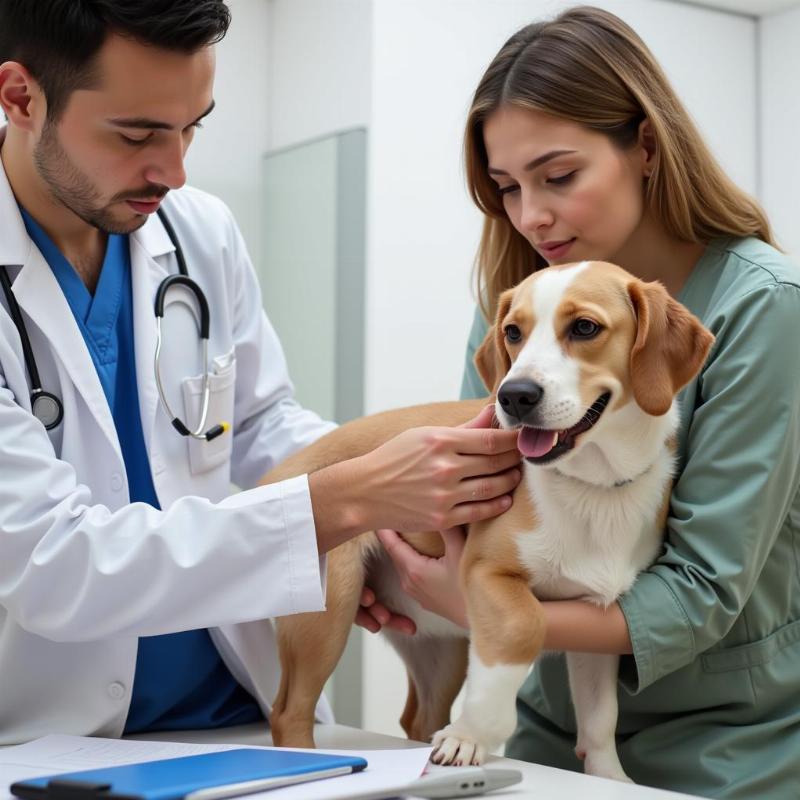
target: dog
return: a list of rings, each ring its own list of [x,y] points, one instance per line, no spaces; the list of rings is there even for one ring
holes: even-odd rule
[[[270,719],[275,743],[283,746],[312,747],[314,706],[343,649],[365,581],[380,602],[416,620],[417,636],[386,633],[408,667],[409,689],[401,723],[409,738],[434,742],[433,760],[442,764],[479,764],[512,734],[516,721],[515,697],[545,642],[545,622],[540,600],[582,598],[605,608],[632,586],[638,573],[654,561],[660,551],[675,463],[676,393],[701,370],[714,337],[658,283],[644,283],[617,266],[604,262],[583,262],[539,270],[500,297],[495,322],[475,356],[476,366],[494,400],[496,420],[503,428],[519,430],[518,446],[523,456],[523,478],[515,491],[513,507],[501,516],[470,526],[460,568],[470,633],[422,608],[401,590],[397,575],[373,533],[364,534],[329,553],[327,611],[277,620],[282,678]],[[567,652],[566,659],[577,725],[576,752],[588,774],[628,781],[616,751],[618,655]],[[287,461],[264,480],[274,482],[368,452],[410,426],[460,424],[476,415],[487,402],[441,403],[387,412],[347,424]],[[419,551],[434,558],[444,553],[440,535],[429,532],[403,535]],[[450,708],[466,677],[462,715],[450,724]]]

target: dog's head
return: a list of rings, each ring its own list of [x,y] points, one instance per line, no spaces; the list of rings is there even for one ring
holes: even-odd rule
[[[532,464],[553,463],[597,438],[609,417],[634,403],[645,414],[658,417],[669,412],[676,393],[700,371],[714,338],[686,308],[671,298],[661,284],[643,282],[617,266],[602,262],[584,262],[539,270],[500,298],[495,322],[476,354],[475,363],[485,385],[497,395],[496,413],[502,428],[520,428],[519,449]]]

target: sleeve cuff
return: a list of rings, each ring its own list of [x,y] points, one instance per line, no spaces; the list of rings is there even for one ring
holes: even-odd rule
[[[319,556],[307,474],[281,482],[291,580],[292,604],[295,613],[324,610],[326,594],[326,559]]]
[[[327,557],[319,555],[307,474],[278,483],[255,488],[245,493],[252,501],[259,502],[259,494],[263,494],[263,500],[274,499],[276,487],[280,490],[281,505],[283,513],[283,527],[286,543],[289,596],[289,614],[324,611],[327,585]]]
[[[691,662],[696,657],[693,633],[686,613],[667,583],[655,572],[642,572],[631,589],[618,599],[627,623],[633,648],[633,656],[623,656],[620,661],[619,679],[624,688],[631,694],[637,694],[660,678],[673,672]]]

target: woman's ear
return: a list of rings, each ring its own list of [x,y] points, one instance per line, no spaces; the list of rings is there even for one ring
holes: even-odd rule
[[[659,417],[668,411],[677,392],[691,380],[702,368],[714,339],[713,335],[682,305],[673,299],[661,283],[633,280],[627,287],[637,320],[637,334],[630,358],[630,370],[633,394],[638,405],[648,414]]]
[[[494,325],[489,329],[482,343],[475,353],[474,362],[478,373],[487,389],[491,394],[495,394],[499,385],[511,367],[511,360],[505,347],[505,337],[502,326],[503,320],[510,310],[514,289],[506,291],[500,298]]]
[[[638,143],[642,156],[642,174],[644,178],[649,178],[653,173],[656,164],[657,144],[653,127],[649,119],[645,118],[639,125],[638,134]]]

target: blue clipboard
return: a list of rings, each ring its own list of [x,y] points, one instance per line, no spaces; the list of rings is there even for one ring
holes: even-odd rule
[[[326,754],[242,748],[232,750],[53,775],[16,782],[9,787],[12,794],[25,800],[213,800],[362,771],[368,765],[364,758]]]

